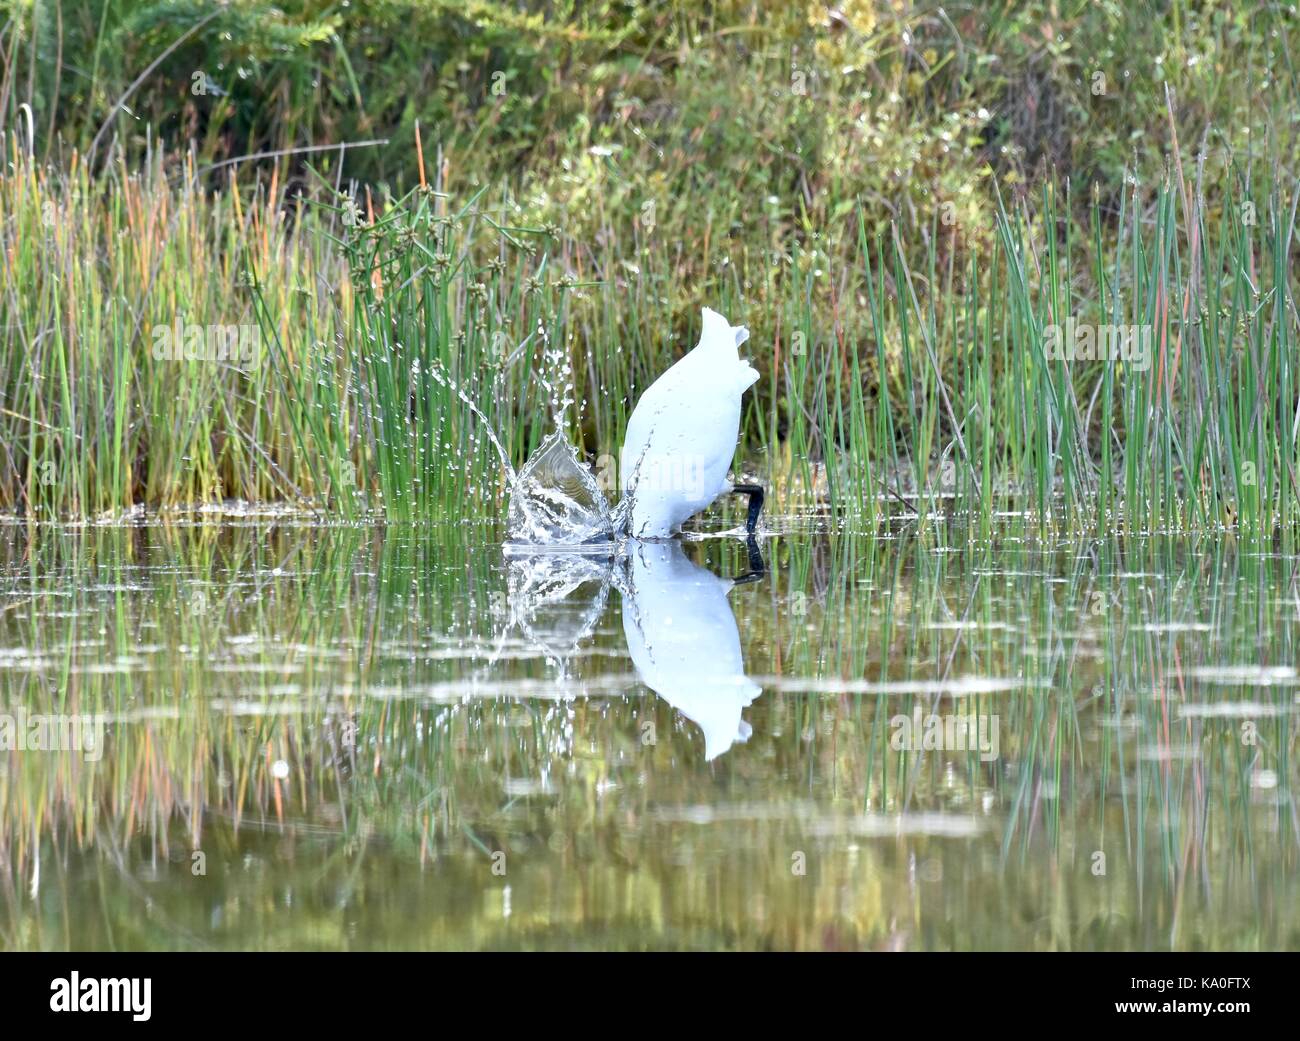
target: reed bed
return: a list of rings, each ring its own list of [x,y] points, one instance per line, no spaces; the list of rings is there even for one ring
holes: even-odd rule
[[[275,176],[244,191],[232,171],[222,191],[199,190],[192,158],[154,155],[137,171],[118,166],[96,176],[76,157],[65,172],[32,163],[11,136],[6,143],[8,166],[0,181],[0,233],[5,287],[0,308],[0,504],[29,518],[85,518],[147,506],[218,501],[228,497],[298,501],[318,494],[317,480],[292,441],[293,419],[284,411],[300,399],[284,394],[281,373],[297,370],[299,352],[336,341],[337,320],[351,308],[342,264],[320,234],[305,235],[295,203]],[[262,320],[282,348],[276,368],[255,328]],[[246,351],[217,339],[244,326]],[[175,351],[164,330],[182,332]]]
[[[869,526],[943,507],[968,515],[986,535],[1005,504],[1032,511],[1044,525],[1079,531],[1294,530],[1297,522],[1294,243],[1297,187],[1261,171],[1220,170],[1212,180],[1237,187],[1209,203],[1203,154],[1186,178],[1179,162],[1153,186],[1130,182],[1109,207],[1095,193],[1079,218],[1069,183],[997,203],[987,259],[936,217],[928,227],[874,234],[862,203],[834,230],[845,242],[839,269],[797,245],[756,253],[706,240],[689,267],[717,271],[711,287],[685,286],[681,246],[655,242],[626,252],[612,238],[576,243],[556,227],[515,224],[510,196],[484,189],[457,199],[441,183],[441,165],[409,193],[396,199],[316,176],[290,194],[279,177],[201,190],[190,159],[155,156],[142,171],[52,173],[10,145],[10,168],[0,180],[0,228],[4,251],[0,504],[27,517],[70,517],[234,499],[285,501],[346,515],[408,520],[499,514],[508,488],[503,457],[516,467],[553,427],[563,428],[608,480],[636,394],[692,344],[697,318],[686,301],[702,295],[753,329],[752,357],[763,377],[747,399],[737,464],[770,483],[776,510],[823,508]],[[241,327],[255,331],[252,357],[157,357],[160,331]]]

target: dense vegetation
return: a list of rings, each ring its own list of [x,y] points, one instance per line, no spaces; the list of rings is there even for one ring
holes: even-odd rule
[[[746,413],[741,462],[765,474],[789,504],[822,497],[872,520],[922,496],[952,493],[987,525],[1005,494],[1056,522],[1087,526],[1291,528],[1297,520],[1297,314],[1293,297],[1297,151],[1296,13],[1284,6],[1067,2],[937,6],[896,3],[558,3],[427,0],[369,3],[0,3],[0,128],[5,132],[0,221],[6,292],[0,298],[0,506],[31,515],[81,515],[228,497],[287,499],[394,516],[438,516],[466,502],[495,505],[502,490],[498,457],[465,399],[475,401],[518,462],[558,418],[594,458],[614,454],[636,392],[689,344],[703,303],[750,325],[759,381]],[[1052,329],[1135,329],[1151,350],[1143,360],[1056,356]],[[158,351],[160,330],[257,326],[252,357]]]

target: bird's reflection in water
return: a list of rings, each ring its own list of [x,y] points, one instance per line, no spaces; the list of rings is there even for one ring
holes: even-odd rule
[[[741,713],[762,691],[745,673],[739,633],[728,595],[738,583],[760,580],[766,572],[757,542],[748,541],[749,572],[736,579],[726,579],[688,559],[679,541],[629,541],[607,555],[522,552],[519,546],[507,550],[511,617],[567,678],[568,660],[591,635],[605,609],[611,585],[621,593],[623,628],[629,655],[641,681],[699,727],[704,735],[706,760],[713,760],[752,732]]]

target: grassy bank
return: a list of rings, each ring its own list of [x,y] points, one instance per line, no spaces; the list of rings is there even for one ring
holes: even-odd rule
[[[550,228],[512,223],[510,204],[485,192],[460,200],[431,185],[377,206],[320,188],[315,202],[286,199],[278,185],[210,193],[170,180],[157,162],[139,174],[50,173],[11,153],[16,172],[0,181],[5,256],[14,276],[3,302],[5,384],[3,494],[7,506],[40,517],[223,498],[282,499],[355,513],[427,518],[456,507],[498,509],[505,485],[490,426],[517,463],[558,421],[596,461],[616,454],[630,402],[691,340],[691,315],[676,312],[660,289],[684,278],[670,246],[645,248],[633,265],[617,246],[579,246]],[[1049,182],[1035,200],[997,200],[996,241],[985,261],[959,260],[940,221],[917,261],[898,231],[872,238],[858,208],[856,247],[844,269],[813,269],[799,250],[780,263],[720,244],[711,258],[719,306],[756,327],[752,355],[763,377],[746,407],[741,458],[775,485],[777,500],[798,506],[814,499],[873,518],[907,510],[890,491],[923,508],[951,498],[986,522],[1007,497],[1068,524],[1141,527],[1293,526],[1296,516],[1296,314],[1291,290],[1295,187],[1259,179],[1254,194],[1207,207],[1199,179],[1174,174],[1154,187],[1132,186],[1113,221],[1093,199],[1087,228],[1071,220],[1072,200]],[[256,349],[250,357],[159,350],[160,338],[180,327],[254,326]],[[1078,347],[1081,327],[1098,331],[1091,357],[1053,357],[1052,330]],[[1132,357],[1102,357],[1110,327],[1135,332]]]
[[[693,343],[702,303],[753,329],[749,350],[762,378],[747,401],[738,463],[770,482],[779,509],[824,504],[869,523],[944,506],[971,514],[985,532],[1008,502],[1071,529],[1294,529],[1298,515],[1295,266],[1294,18],[1170,4],[1132,12],[1082,5],[975,10],[852,4],[835,16],[817,5],[787,4],[761,19],[753,5],[521,13],[499,5],[381,4],[362,19],[309,5],[180,8],[110,3],[51,23],[37,6],[7,4],[0,226],[7,290],[0,301],[0,508],[33,517],[67,517],[229,498],[284,500],[350,516],[421,518],[500,510],[505,486],[489,426],[517,465],[557,422],[601,468],[614,458],[637,393]],[[42,59],[57,45],[83,75],[54,82]],[[421,58],[391,28],[407,19],[433,43]],[[379,144],[229,161],[329,141]],[[244,326],[250,350],[212,349],[213,339]],[[1137,353],[1106,353],[1130,335]]]

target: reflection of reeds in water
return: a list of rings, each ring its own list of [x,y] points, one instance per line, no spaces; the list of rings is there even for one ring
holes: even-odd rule
[[[769,578],[731,592],[749,675],[768,683],[745,713],[754,735],[707,766],[696,729],[630,678],[615,604],[566,668],[565,689],[593,692],[573,701],[553,697],[556,668],[517,629],[505,633],[504,576],[488,532],[247,526],[5,531],[0,608],[0,690],[5,708],[107,714],[111,720],[104,758],[5,752],[0,783],[1,928],[5,946],[436,946],[487,945],[1049,947],[1278,947],[1295,941],[1295,676],[1295,647],[1294,561],[1242,545],[1155,540],[1041,545],[1012,530],[990,546],[922,538],[786,537],[768,541]],[[984,763],[978,751],[904,751],[891,746],[891,718],[918,710],[998,716],[1000,758]],[[690,551],[715,572],[744,571],[741,548],[711,541]],[[935,691],[965,677],[999,678],[993,690],[957,697]],[[491,873],[495,852],[505,854],[505,876]]]

